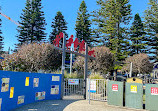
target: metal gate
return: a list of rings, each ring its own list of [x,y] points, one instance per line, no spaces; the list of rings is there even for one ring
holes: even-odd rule
[[[107,82],[106,79],[87,79],[87,86],[86,97],[87,101],[90,97],[90,100],[107,101],[107,91],[106,86]],[[93,86],[89,85],[93,83],[89,81],[93,81],[94,84],[92,84],[97,86],[94,86],[93,90],[94,89],[96,90],[91,91],[91,87],[93,87]],[[90,88],[90,93],[89,91]]]
[[[84,89],[85,91],[84,86],[84,79],[64,79],[64,94],[63,99],[84,99]]]

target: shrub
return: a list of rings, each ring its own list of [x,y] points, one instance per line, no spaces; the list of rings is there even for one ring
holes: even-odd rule
[[[111,53],[109,48],[103,46],[101,47],[95,47],[90,50],[95,50],[95,56],[96,60],[90,60],[89,58],[88,63],[88,69],[92,71],[93,72],[101,72],[105,73],[111,70],[113,65],[113,54]],[[72,67],[78,71],[83,72],[84,68],[84,57],[78,56],[76,59],[76,60],[73,65],[74,66]]]
[[[54,48],[51,44],[47,43],[40,43],[42,44],[32,43],[34,44],[22,45],[21,47],[18,51],[12,54],[5,58],[3,62],[2,63],[4,70],[19,71],[34,72],[38,72],[40,70],[52,70],[56,69],[61,66],[62,55],[58,50],[54,49]]]
[[[81,75],[76,72],[74,72],[71,74],[66,71],[64,73],[64,78],[75,78],[73,79],[79,78],[83,78],[83,75]],[[55,71],[51,73],[55,74],[62,74],[62,72],[60,71]]]
[[[130,67],[130,66],[131,61],[133,65],[132,66],[132,73],[138,74],[139,73],[143,73],[141,74],[146,73],[150,73],[151,72],[153,68],[153,64],[149,61],[149,59],[148,55],[141,53],[140,54],[136,54],[130,57],[126,58],[125,63],[125,65],[124,65],[122,70],[124,71],[128,71],[129,73]]]
[[[93,73],[88,77],[91,79],[106,79],[103,77],[104,76],[99,73]]]

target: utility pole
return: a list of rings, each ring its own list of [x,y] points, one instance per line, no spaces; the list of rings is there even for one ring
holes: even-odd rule
[[[86,99],[86,84],[87,80],[88,66],[88,47],[86,42],[85,45],[85,57],[84,70],[84,89],[85,87],[84,94],[84,99]]]
[[[72,53],[70,53],[70,76],[72,73],[72,63],[73,57]],[[73,51],[72,47],[71,50],[72,51]]]
[[[130,72],[129,77],[132,77],[132,65],[133,65],[131,61],[130,66]]]
[[[62,75],[61,88],[61,97],[63,100],[64,90],[64,78],[65,64],[65,57],[66,53],[65,48],[66,50],[65,46],[66,48],[66,38],[63,32],[63,42],[62,51],[63,49],[62,54]]]

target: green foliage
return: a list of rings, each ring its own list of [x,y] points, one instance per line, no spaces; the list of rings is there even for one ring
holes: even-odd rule
[[[145,23],[147,34],[146,39],[147,37],[149,48],[149,52],[147,52],[153,55],[154,54],[153,58],[152,56],[151,59],[158,60],[157,56],[158,58],[158,1],[156,0],[149,0],[149,5],[147,10],[145,10]]]
[[[18,23],[22,26],[19,26],[17,30],[18,30],[19,34],[17,37],[19,42],[18,46],[19,45],[21,45],[27,43],[27,44],[29,43],[36,42],[40,42],[44,40],[46,36],[45,29],[46,22],[45,21],[44,12],[42,10],[43,6],[42,8],[41,0],[27,0],[26,3],[25,9],[22,10],[23,12],[21,16],[20,15],[21,20],[22,21]]]
[[[107,1],[102,0],[98,0],[96,4],[100,5],[100,9],[96,11],[94,11],[93,18],[94,16],[93,22],[98,26],[97,31],[100,35],[101,36],[100,38],[102,42],[103,45],[105,45],[110,48],[111,51],[114,55],[114,60],[115,58],[114,65],[114,69],[116,69],[118,68],[122,60],[124,60],[127,56],[129,52],[129,44],[127,32],[127,27],[125,27],[129,22],[131,18],[131,5],[129,4],[129,0],[105,0]],[[119,64],[115,64],[115,63],[119,63]]]
[[[67,38],[68,36],[67,32],[66,34],[67,26],[66,27],[67,23],[64,18],[64,17],[60,11],[58,11],[54,19],[53,20],[51,27],[52,27],[52,31],[49,37],[49,40],[51,44],[56,37],[56,35],[57,35],[61,32],[63,32]],[[61,40],[60,43],[60,47],[62,47],[63,40]]]
[[[131,34],[130,39],[132,42],[130,50],[131,48],[131,55],[142,53],[147,51],[145,49],[146,47],[144,46],[148,45],[146,43],[145,36],[144,38],[145,34],[144,36],[145,33],[143,24],[140,17],[138,13],[137,13],[134,18],[134,22],[132,24],[130,32]]]
[[[88,45],[89,46],[90,46],[92,41],[91,34],[91,28],[90,30],[91,24],[89,18],[89,13],[88,15],[87,11],[88,13],[87,8],[85,1],[83,0],[80,5],[77,17],[76,26],[75,31],[76,29],[76,34],[77,38],[81,41],[84,40]]]
[[[88,77],[91,79],[106,79],[99,73],[93,73]]]
[[[2,65],[4,70],[15,71],[33,72],[47,71],[51,71],[57,69],[61,66],[61,61],[62,55],[59,51],[54,49],[54,48],[51,44],[45,43],[38,44],[36,43],[32,43],[34,44],[22,45],[21,47],[17,52],[12,54],[5,57],[4,61],[1,62],[3,63]]]

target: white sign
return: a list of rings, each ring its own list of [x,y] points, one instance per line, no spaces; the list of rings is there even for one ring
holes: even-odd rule
[[[68,84],[71,85],[78,85],[79,83],[79,79],[68,79]]]
[[[96,80],[90,80],[90,92],[91,92],[95,93],[96,91]]]
[[[52,76],[52,81],[60,81],[60,76]]]
[[[112,91],[118,91],[118,84],[112,84]]]
[[[151,95],[158,95],[158,88],[156,87],[151,87]]]
[[[33,85],[34,87],[38,87],[39,85],[39,78],[34,78]]]
[[[51,94],[59,94],[59,85],[52,85],[51,88]]]

